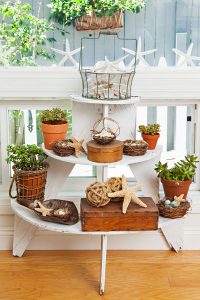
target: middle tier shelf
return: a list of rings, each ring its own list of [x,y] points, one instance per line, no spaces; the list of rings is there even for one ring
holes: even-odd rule
[[[148,150],[146,154],[141,156],[131,156],[123,155],[123,159],[119,161],[114,163],[98,163],[92,162],[88,160],[86,155],[83,154],[78,158],[74,156],[61,157],[57,155],[51,150],[47,150],[44,146],[44,144],[42,144],[43,151],[50,157],[56,160],[57,160],[73,164],[87,165],[98,166],[106,166],[129,165],[146,161],[148,161],[154,158],[159,156],[160,153],[161,155],[162,150],[162,146],[156,146],[158,147],[154,150]]]

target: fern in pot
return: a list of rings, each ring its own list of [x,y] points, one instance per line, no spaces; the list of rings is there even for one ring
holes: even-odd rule
[[[163,187],[166,199],[174,199],[175,196],[179,196],[184,193],[184,197],[187,198],[188,191],[191,184],[196,171],[198,160],[198,158],[194,155],[187,155],[184,159],[174,164],[173,168],[169,168],[167,163],[162,164],[159,160],[158,164],[156,164],[155,169],[155,170],[158,174],[158,176],[161,180]]]

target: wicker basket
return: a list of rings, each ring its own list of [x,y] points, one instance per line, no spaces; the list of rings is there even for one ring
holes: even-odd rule
[[[70,156],[70,155],[74,154],[75,150],[75,149],[69,146],[68,145],[69,142],[73,142],[69,139],[67,140],[59,140],[54,142],[52,146],[52,150],[59,156],[63,157],[64,156]]]
[[[173,208],[164,204],[164,201],[159,201],[157,205],[159,210],[159,214],[164,217],[167,218],[175,219],[176,218],[180,218],[182,217],[189,211],[190,207],[190,203],[188,201],[184,202],[181,203],[177,208]]]
[[[91,15],[89,15],[87,14],[80,18],[75,22],[75,26],[77,31],[85,31],[104,30],[112,30],[120,28],[124,27],[123,26],[123,14],[120,10],[119,12],[117,12],[111,16],[107,17],[106,16],[102,17],[97,17],[94,11]]]
[[[127,140],[123,142],[125,143],[124,144],[123,153],[126,155],[133,156],[137,156],[144,155],[146,152],[148,148],[148,144],[142,140]]]
[[[114,120],[110,118],[103,118],[94,123],[92,134],[93,139],[99,144],[105,145],[110,143],[114,140],[116,139],[120,132],[120,128],[118,123]],[[100,134],[104,131],[105,131],[109,134],[112,136],[100,136]]]
[[[29,171],[19,170],[14,167],[13,166],[14,173],[12,181],[9,190],[9,196],[13,199],[17,199],[18,203],[27,207],[30,207],[32,203],[36,200],[38,200],[42,202],[44,199],[45,188],[47,175],[48,164],[45,164],[43,168],[43,169],[38,170],[34,171]],[[12,196],[12,189],[15,181],[16,185],[16,196]]]

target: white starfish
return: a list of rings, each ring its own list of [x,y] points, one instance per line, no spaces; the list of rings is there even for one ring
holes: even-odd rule
[[[200,61],[200,57],[194,56],[192,56],[192,52],[194,44],[192,42],[188,48],[186,53],[183,52],[178,49],[174,48],[172,50],[174,53],[180,57],[177,63],[178,68],[179,67],[184,66],[194,66],[196,65],[192,62],[195,61]]]
[[[149,65],[145,59],[144,60],[144,56],[151,54],[157,51],[157,49],[153,49],[145,51],[142,51],[142,48],[141,37],[138,38],[137,46],[137,50],[136,51],[130,50],[132,49],[123,48],[121,49],[128,53],[134,56],[134,57],[130,63],[129,62],[128,68],[132,68],[134,66],[135,62],[135,54],[136,56],[136,60],[139,60],[139,64],[141,64],[145,66],[149,66]]]
[[[3,49],[2,43],[0,40],[0,62],[1,60],[3,64],[6,68],[7,67],[9,66],[8,57],[14,50],[14,49],[12,46],[11,48],[7,50]]]
[[[70,61],[74,66],[74,67],[78,68],[78,64],[76,60],[73,57],[73,55],[78,54],[76,53],[80,52],[81,48],[77,48],[77,49],[71,51],[70,48],[68,39],[66,39],[66,44],[65,49],[66,49],[65,51],[53,48],[51,48],[52,51],[56,53],[60,54],[64,56],[62,60],[59,62],[58,66],[64,66],[64,65],[67,60],[71,60]]]
[[[129,55],[126,55],[114,61],[110,61],[107,57],[105,57],[105,61],[101,61],[97,62],[95,66],[92,68],[92,72],[95,72],[110,73],[118,71],[119,72],[124,72],[126,68],[123,62]]]
[[[165,58],[166,57],[160,57],[158,64],[158,68],[167,68],[168,64],[167,66],[167,62]]]

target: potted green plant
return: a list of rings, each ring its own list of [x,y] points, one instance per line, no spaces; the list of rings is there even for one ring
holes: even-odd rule
[[[194,177],[198,161],[198,158],[194,155],[187,155],[184,159],[174,164],[173,168],[169,168],[167,163],[162,164],[159,160],[158,164],[156,164],[155,169],[155,170],[158,174],[158,176],[161,180],[163,187],[166,199],[174,199],[175,196],[180,196],[182,193],[186,199],[188,192],[188,191],[193,178]]]
[[[157,144],[158,139],[160,136],[160,125],[158,124],[148,124],[147,126],[143,125],[140,125],[138,130],[141,134],[144,141],[146,141],[148,145],[148,149],[151,150],[155,149]]]
[[[58,140],[62,140],[66,138],[68,127],[67,112],[66,112],[59,108],[54,108],[52,109],[43,111],[41,118],[41,127],[43,135],[45,147],[46,149],[51,150],[53,142],[57,141]]]
[[[9,192],[10,198],[17,198],[17,201],[21,204],[28,207],[36,200],[44,201],[44,196],[46,180],[48,164],[46,162],[47,155],[43,152],[41,148],[34,144],[32,145],[9,145],[7,148],[7,163],[12,163],[14,172],[12,181],[10,187]],[[12,190],[14,182],[16,183],[16,187],[17,195],[12,197]]]
[[[91,0],[52,0],[50,5],[53,18],[61,24],[69,25],[75,22],[77,30],[94,30],[111,29],[123,27],[123,20],[122,13],[126,11],[130,11],[134,13],[139,13],[145,4],[145,0],[117,0],[105,0],[101,1]]]

